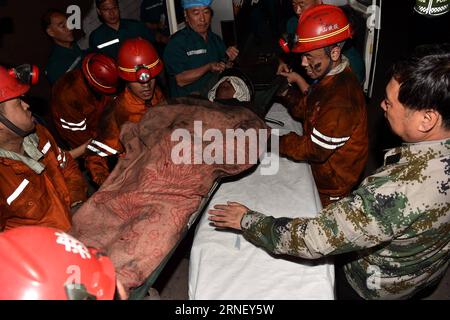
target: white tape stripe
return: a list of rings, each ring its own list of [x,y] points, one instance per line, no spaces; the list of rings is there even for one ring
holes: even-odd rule
[[[62,125],[62,128],[67,129],[71,131],[85,131],[87,128],[86,124],[84,127],[80,128],[73,128],[68,126]]]
[[[102,157],[107,157],[108,155],[95,148],[92,146],[88,145],[87,148],[88,149],[93,152],[97,154]]]
[[[51,146],[51,143],[48,141],[45,145],[42,150],[42,152],[44,155],[47,154],[47,153]]]
[[[78,56],[72,64],[67,70],[66,73],[67,73],[73,70],[80,61],[81,60],[81,56]]]
[[[57,157],[57,160],[60,161],[62,160],[62,157],[60,153]]]
[[[101,148],[102,148],[108,152],[112,154],[117,154],[118,152],[118,151],[112,148],[107,145],[95,140],[92,140],[91,143]]]
[[[349,137],[345,137],[339,138],[329,137],[321,133],[315,128],[313,130],[313,134],[322,139],[328,142],[337,143],[345,142],[349,140],[351,138]]]
[[[99,49],[103,49],[101,48],[107,47],[120,42],[121,41],[117,38],[115,39],[114,39],[105,43],[101,44],[96,47]]]
[[[315,136],[311,135],[311,140],[316,144],[326,149],[330,150],[334,150],[344,145],[346,143],[344,143],[337,145],[333,145],[327,144],[317,139]]]
[[[29,183],[30,182],[26,179],[24,179],[17,189],[7,198],[7,201],[8,205],[12,205],[10,204],[22,193],[25,188]]]
[[[207,50],[205,49],[197,49],[199,50],[194,50],[186,52],[187,56],[198,55],[207,53]]]
[[[78,123],[72,123],[65,120],[61,118],[60,117],[60,121],[65,124],[71,126],[79,127],[87,125],[86,124],[86,120],[87,120],[86,118],[80,122]]]

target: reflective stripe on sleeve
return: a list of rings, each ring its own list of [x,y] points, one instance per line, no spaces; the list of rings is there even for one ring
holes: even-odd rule
[[[19,186],[7,199],[8,206],[9,204],[10,206],[12,202],[22,193],[25,188],[29,183],[30,182],[26,179],[24,179]]]

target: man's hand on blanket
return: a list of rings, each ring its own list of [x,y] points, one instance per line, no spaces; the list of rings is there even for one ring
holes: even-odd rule
[[[238,230],[241,230],[241,222],[242,218],[250,209],[241,204],[236,202],[227,202],[227,205],[221,205],[219,204],[214,206],[214,209],[209,210],[209,220],[213,222],[214,226],[220,228],[230,228]]]

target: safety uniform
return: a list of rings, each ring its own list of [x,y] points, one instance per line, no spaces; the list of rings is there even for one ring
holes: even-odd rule
[[[226,55],[226,48],[222,39],[210,30],[208,32],[207,41],[190,27],[187,27],[173,34],[165,49],[163,59],[166,65],[166,69],[168,73],[171,95],[174,97],[186,96],[192,93],[200,93],[205,95],[213,85],[213,72],[208,72],[196,81],[183,87],[178,86],[175,79],[175,76],[185,71],[197,68],[209,63],[221,61],[225,59]]]
[[[45,69],[45,73],[47,78],[51,85],[52,85],[62,76],[66,73],[77,68],[81,66],[82,58],[83,60],[84,53],[76,43],[70,48],[66,48],[56,44],[54,44],[53,48]]]
[[[86,166],[91,174],[93,181],[100,185],[105,181],[110,171],[108,165],[107,157],[120,155],[124,150],[120,140],[120,131],[123,124],[128,121],[136,123],[139,122],[143,115],[147,112],[148,108],[164,102],[165,99],[160,88],[156,85],[154,95],[150,103],[146,103],[132,94],[128,88],[114,100],[110,104],[102,117],[98,132],[97,138],[91,141],[87,147],[88,153],[86,157]]]
[[[52,227],[62,230],[68,230],[71,225],[70,214],[70,206],[75,203],[86,200],[87,186],[77,165],[70,155],[59,148],[50,133],[42,126],[36,124],[36,132],[25,137],[23,145],[27,156],[23,156],[0,148],[0,178],[2,182],[0,186],[0,231],[22,226],[33,225]]]
[[[303,136],[298,136],[294,132],[280,138],[280,154],[298,161],[306,160],[310,163],[315,181],[324,206],[343,197],[347,196],[357,183],[364,169],[368,155],[367,117],[365,99],[361,88],[355,76],[348,66],[348,61],[344,58],[343,62],[334,69],[319,82],[313,85],[308,93],[299,100],[291,101],[291,113],[293,117],[303,121]]]
[[[106,106],[111,100],[110,96],[95,94],[92,89],[88,87],[88,83],[85,80],[81,69],[77,69],[66,74],[54,85],[52,94],[51,111],[56,130],[63,139],[69,144],[71,148],[75,148],[85,143],[96,135],[99,119]]]
[[[125,19],[120,20],[119,30],[115,30],[104,23],[92,32],[89,38],[89,45],[91,51],[105,54],[115,59],[117,58],[119,49],[123,41],[132,38],[141,37],[151,42],[155,42],[155,37],[151,30],[149,29],[141,22]]]
[[[294,255],[308,259],[314,259],[329,255],[335,255],[352,251],[359,251],[356,259],[345,265],[344,269],[348,281],[361,297],[368,299],[401,299],[410,297],[423,288],[433,285],[439,281],[445,273],[450,260],[450,139],[445,140],[406,144],[387,152],[384,165],[368,178],[348,197],[322,210],[316,218],[275,218],[251,211],[243,216],[241,224],[245,238],[273,253]]]

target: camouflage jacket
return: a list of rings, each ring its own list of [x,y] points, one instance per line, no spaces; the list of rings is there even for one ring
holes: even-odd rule
[[[401,299],[410,297],[419,290],[440,280],[449,265],[450,255],[450,139],[439,141],[435,141],[404,145],[388,152],[385,157],[385,164],[366,180],[349,196],[323,209],[316,218],[274,218],[252,211],[245,214],[241,222],[244,235],[249,241],[274,253],[295,255],[307,259],[314,259],[329,255],[334,255],[357,250],[358,258],[345,265],[345,273],[350,284],[365,299]]]

